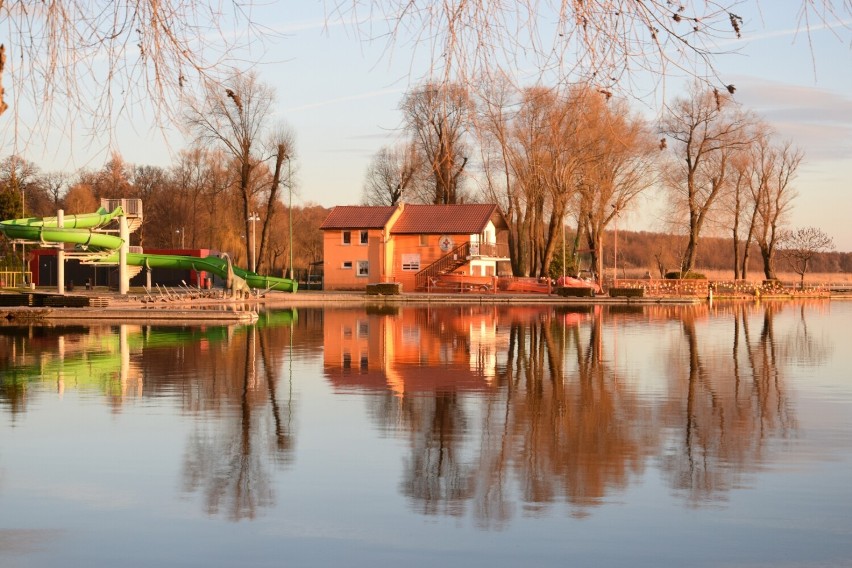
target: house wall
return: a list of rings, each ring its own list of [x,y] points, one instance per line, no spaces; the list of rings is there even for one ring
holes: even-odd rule
[[[342,230],[324,230],[324,289],[329,290],[364,290],[368,284],[383,282],[397,282],[402,284],[403,291],[410,292],[415,290],[415,277],[417,273],[442,257],[451,250],[469,241],[474,242],[494,243],[497,239],[497,232],[493,223],[489,221],[482,235],[456,234],[449,235],[437,234],[426,234],[421,238],[421,234],[391,234],[393,226],[404,209],[401,205],[388,221],[384,229],[367,229],[367,244],[362,244],[360,240],[361,229],[348,229],[350,236],[349,244],[344,243]],[[461,267],[456,272],[479,276],[496,274],[496,262],[482,259]],[[445,236],[449,236],[453,243],[447,250],[442,250],[440,240]],[[368,270],[367,275],[359,275],[359,262],[367,262]]]
[[[411,292],[415,290],[415,274],[439,259],[449,252],[441,249],[439,241],[443,235],[429,234],[425,236],[425,245],[421,245],[421,235],[413,234],[393,235],[394,249],[392,263],[392,281],[402,283],[403,291]],[[452,239],[453,244],[450,250],[470,240],[470,235],[463,234],[461,235],[447,235]],[[404,270],[403,264],[412,257],[408,255],[419,256],[419,268],[415,270]],[[467,267],[461,267],[458,271],[466,271]]]
[[[324,231],[324,289],[329,290],[363,290],[370,281],[380,273],[380,267],[375,265],[375,260],[371,263],[370,243],[377,243],[373,246],[378,246],[382,238],[382,229],[367,229],[367,243],[361,244],[360,239],[361,229],[350,229],[350,244],[344,243],[343,230],[330,230]],[[359,262],[368,262],[368,275],[358,275]]]

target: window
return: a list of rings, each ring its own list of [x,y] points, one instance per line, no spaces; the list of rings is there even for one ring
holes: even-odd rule
[[[351,243],[351,232],[349,231],[343,231],[342,234],[342,243],[345,245],[350,245]]]
[[[367,230],[363,230],[361,231],[360,232],[360,244],[363,245],[367,245],[368,243],[368,239],[369,235]]]
[[[342,264],[342,269],[346,270],[347,269],[351,269],[353,268],[353,264],[352,261],[344,261]]]
[[[428,235],[426,234],[420,234],[419,237],[419,245],[422,247],[428,246]]]
[[[402,270],[405,271],[415,271],[415,272],[420,270],[420,254],[401,254],[402,266]]]
[[[369,275],[369,261],[358,261],[357,270],[357,276],[364,277]]]

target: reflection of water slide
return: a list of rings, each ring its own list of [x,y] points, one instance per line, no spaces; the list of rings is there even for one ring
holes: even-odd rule
[[[92,253],[89,262],[115,264],[119,261],[118,249],[123,245],[122,238],[96,231],[124,213],[120,207],[109,213],[103,207],[96,213],[65,216],[60,229],[57,217],[19,219],[0,222],[0,230],[9,238],[41,243],[63,243],[74,244],[80,250]],[[296,292],[297,283],[289,279],[260,275],[234,266],[226,259],[215,257],[202,258],[189,256],[127,253],[127,264],[149,268],[162,268],[203,271],[209,272],[229,281],[235,276],[252,288]]]
[[[2,369],[4,380],[16,383],[61,379],[78,387],[100,389],[117,395],[129,376],[142,377],[141,372],[132,370],[130,354],[149,349],[172,348],[197,342],[216,343],[228,340],[232,333],[241,333],[248,329],[242,326],[214,326],[199,328],[148,327],[144,328],[122,324],[115,333],[114,327],[102,333],[90,334],[70,333],[75,339],[71,342],[62,341],[60,348],[41,353],[34,349],[26,355],[32,359],[16,361],[9,369]],[[267,328],[293,326],[297,318],[296,310],[267,311],[258,321],[257,326]],[[58,332],[61,337],[65,335],[60,328]],[[115,379],[120,379],[118,384],[113,383]]]

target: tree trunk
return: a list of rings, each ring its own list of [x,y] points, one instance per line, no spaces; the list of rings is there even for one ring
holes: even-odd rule
[[[764,244],[760,245],[761,254],[763,261],[763,267],[764,275],[767,280],[775,280],[777,277],[774,271],[774,260],[771,248]]]

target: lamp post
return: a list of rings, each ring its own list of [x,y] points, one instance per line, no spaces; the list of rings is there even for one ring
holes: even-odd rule
[[[184,227],[180,227],[182,228],[176,230],[176,233],[180,235],[180,241],[181,249],[184,249]]]
[[[291,159],[288,153],[287,157],[288,165],[288,179],[289,203],[289,278],[293,281],[293,225],[292,202],[292,191],[291,168]]]
[[[619,208],[617,202],[611,206],[614,208],[614,242],[613,281],[613,287],[616,287],[617,283],[617,263],[618,241],[618,224]]]
[[[22,264],[22,268],[21,277],[22,283],[26,284],[26,258],[25,245],[22,240],[21,246]],[[26,217],[25,210],[25,191],[23,185],[21,187],[21,217],[24,218]],[[14,161],[13,166],[14,168]]]
[[[256,272],[255,249],[255,222],[259,221],[260,219],[257,213],[254,212],[249,216],[248,221],[251,222],[250,245],[250,251],[251,255],[250,260],[250,267],[252,272]]]

